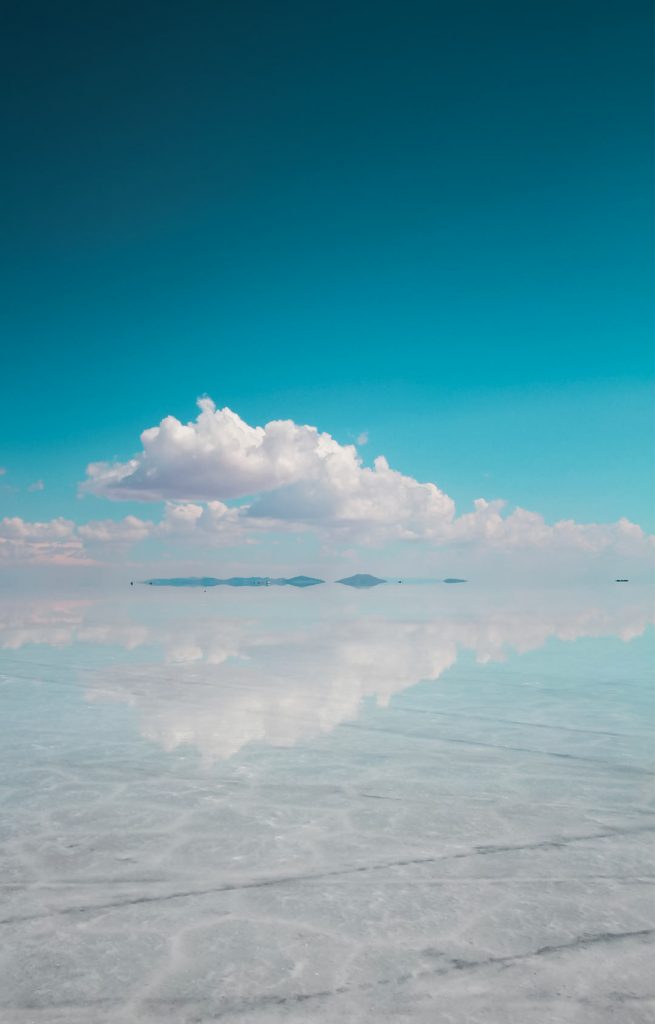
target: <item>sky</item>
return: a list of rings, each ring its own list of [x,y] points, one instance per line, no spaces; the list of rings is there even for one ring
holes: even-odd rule
[[[652,9],[642,0],[541,2],[265,3],[27,3],[4,5],[1,56],[7,84],[0,99],[5,155],[0,172],[3,354],[0,395],[0,564],[163,564],[239,568],[352,566],[388,571],[482,566],[488,558],[543,565],[576,557],[604,572],[644,566],[653,527]]]

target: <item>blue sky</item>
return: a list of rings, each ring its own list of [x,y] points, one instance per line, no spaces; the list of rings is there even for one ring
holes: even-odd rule
[[[7,158],[1,172],[6,230],[2,234],[4,355],[0,411],[0,515],[43,521],[60,515],[79,522],[156,513],[141,502],[76,496],[88,462],[125,460],[140,449],[139,434],[169,414],[191,421],[198,395],[208,394],[255,426],[277,418],[315,425],[346,445],[365,432],[364,465],[381,453],[401,473],[439,485],[464,513],[480,495],[537,510],[548,521],[612,522],[622,516],[653,529],[651,7],[640,0],[566,3],[447,3],[214,4],[23,4],[8,11],[3,60],[11,84],[2,106]]]

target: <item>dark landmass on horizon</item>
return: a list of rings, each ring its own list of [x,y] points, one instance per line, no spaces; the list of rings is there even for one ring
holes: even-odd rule
[[[335,582],[357,588],[364,588],[373,587],[387,582],[387,581],[369,574],[360,574],[362,573],[338,580]]]
[[[156,586],[204,588],[221,586],[240,587],[289,586],[300,588],[315,586],[327,582],[324,580],[302,575],[289,578],[261,577],[262,576],[220,578],[208,577],[151,578],[139,582],[145,585]],[[334,582],[358,589],[366,589],[390,582],[389,580],[364,573],[360,573]],[[413,579],[405,581],[411,583],[431,583],[460,584],[468,582],[466,579],[450,577],[442,580],[434,579],[417,580]],[[397,583],[402,583],[403,579],[398,579]]]
[[[224,579],[209,577],[191,577],[185,578],[151,579],[142,582],[154,586],[199,587],[205,588],[219,586],[246,587],[269,586],[283,586],[306,587],[324,583],[324,580],[305,576],[297,576],[292,578],[250,577],[235,577]]]

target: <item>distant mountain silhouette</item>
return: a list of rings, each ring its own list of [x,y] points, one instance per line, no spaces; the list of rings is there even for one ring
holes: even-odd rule
[[[307,587],[323,583],[323,580],[300,575],[292,578],[248,577],[249,578],[235,577],[224,579],[208,577],[168,578],[144,580],[143,583],[154,586],[193,587],[213,587],[222,585],[236,587],[282,586]]]
[[[321,579],[300,575],[284,580],[285,579],[276,580],[275,582],[281,585],[289,585],[297,587],[304,587],[316,585],[325,582]]]
[[[338,580],[337,582],[346,585],[357,588],[366,588],[373,587],[386,582],[386,580],[367,574],[356,574],[350,577]]]

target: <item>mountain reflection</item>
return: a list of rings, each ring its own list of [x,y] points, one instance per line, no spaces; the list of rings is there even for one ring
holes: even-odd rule
[[[191,744],[207,762],[232,757],[249,743],[288,746],[330,731],[342,723],[355,720],[364,701],[371,698],[384,707],[393,696],[423,680],[438,680],[466,650],[481,664],[538,649],[552,638],[567,642],[586,637],[613,637],[626,642],[642,634],[653,618],[649,600],[616,599],[614,594],[601,600],[589,594],[505,594],[501,600],[471,595],[448,604],[417,588],[411,595],[354,606],[327,600],[292,607],[244,601],[237,611],[224,603],[209,613],[207,604],[176,603],[172,598],[153,608],[146,599],[126,606],[112,601],[52,601],[0,604],[0,649],[21,653],[25,665],[36,645],[69,650],[70,662],[82,647],[97,648],[97,660],[76,667],[88,702],[120,701],[134,708],[142,736],[169,751]]]

